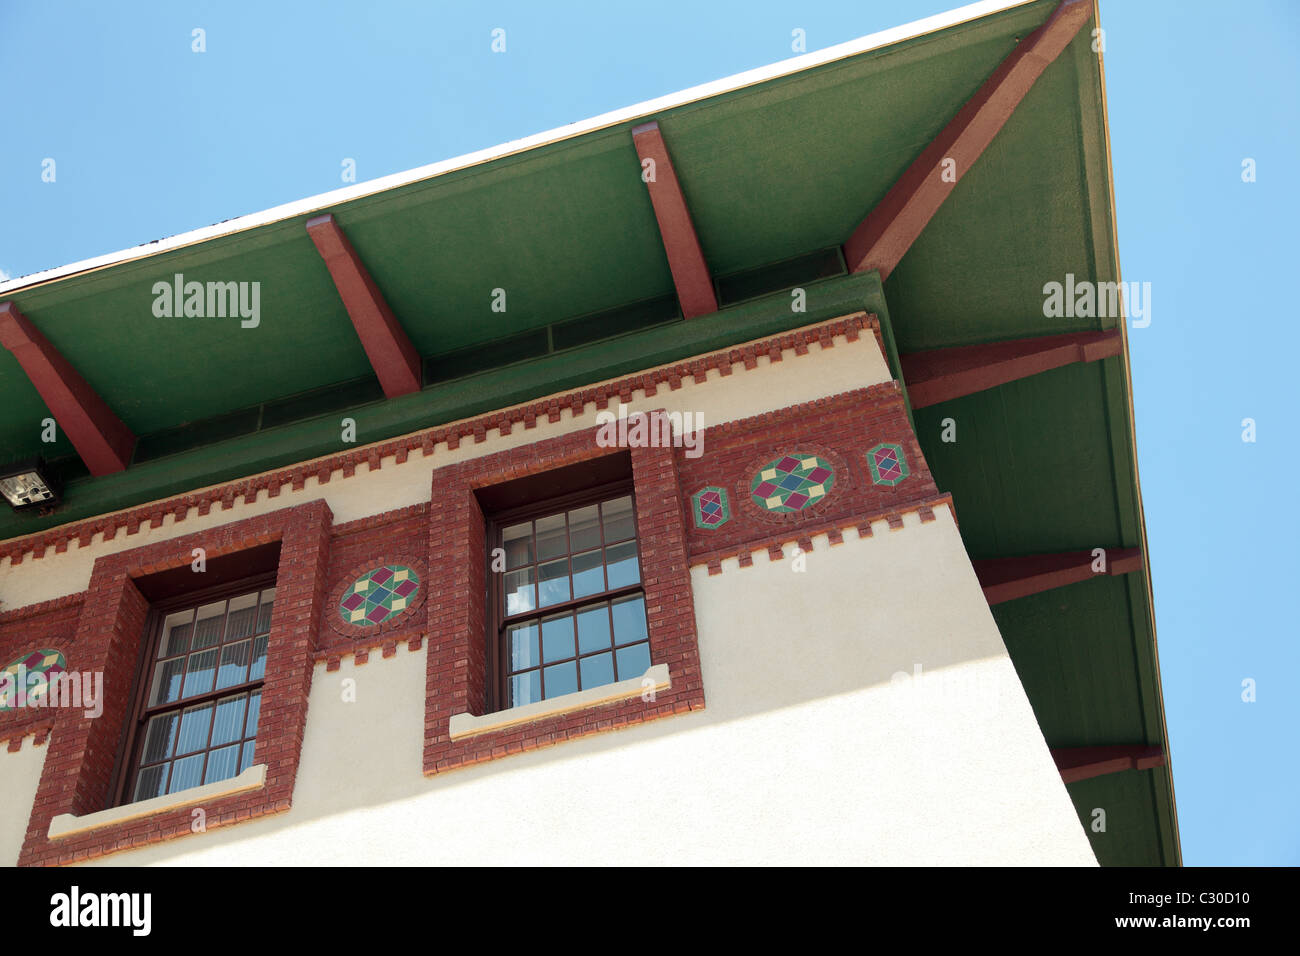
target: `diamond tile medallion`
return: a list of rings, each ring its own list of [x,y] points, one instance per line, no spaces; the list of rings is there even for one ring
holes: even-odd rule
[[[368,627],[382,624],[398,616],[411,605],[420,587],[419,575],[411,568],[404,565],[384,565],[364,573],[345,591],[339,605],[339,614],[343,621],[361,627]]]
[[[750,487],[751,498],[757,506],[775,514],[792,514],[822,501],[831,490],[835,480],[834,470],[828,462],[818,456],[799,453],[790,453],[768,463],[753,476]]]
[[[901,446],[894,443],[882,443],[875,446],[866,453],[873,481],[877,485],[896,486],[910,474]]]
[[[691,501],[695,528],[714,529],[726,523],[732,517],[727,492],[722,487],[708,486],[693,494]]]

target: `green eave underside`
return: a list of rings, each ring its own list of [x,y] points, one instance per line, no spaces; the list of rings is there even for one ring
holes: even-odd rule
[[[358,444],[382,440],[862,309],[881,315],[890,355],[926,349],[1112,327],[1115,320],[1044,319],[1042,286],[1067,274],[1096,281],[1117,280],[1100,72],[1087,23],[1062,56],[1048,68],[881,288],[874,274],[808,281],[808,312],[792,314],[785,292],[734,305],[703,319],[679,320],[429,386],[417,394],[325,414],[133,465],[120,475],[72,481],[60,512],[48,519],[0,516],[0,540],[341,450],[340,418],[356,419]],[[673,296],[674,288],[629,132],[635,120],[330,207],[423,359],[430,360],[594,314]],[[1007,54],[1050,15],[1056,0],[1041,0],[945,30],[656,113],[714,277],[743,273],[838,246]],[[374,375],[301,215],[166,253],[21,290],[12,299],[130,427],[143,437]],[[963,537],[973,558],[1141,545],[1126,383],[1120,359],[1066,368],[913,413],[917,433],[940,488],[954,494]],[[1050,747],[1163,742],[1161,705],[1153,660],[1151,614],[1143,574],[1092,581],[998,606],[994,613]],[[1068,787],[1086,826],[1093,807],[1107,808],[1108,832],[1089,834],[1101,863],[1176,863],[1176,833],[1168,777],[1160,770],[1111,774]],[[159,319],[152,314],[153,285],[180,272],[187,280],[261,282],[261,325],[241,330],[238,319]],[[0,350],[0,446],[7,456],[71,454],[69,444],[41,445],[40,423],[49,413],[11,355]],[[945,416],[959,422],[955,445],[937,440]],[[492,311],[494,289],[506,291],[507,311]]]

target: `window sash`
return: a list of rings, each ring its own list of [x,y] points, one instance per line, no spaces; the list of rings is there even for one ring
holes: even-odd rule
[[[261,675],[227,687],[216,687],[224,650],[249,641],[248,673],[252,673],[254,640],[266,638],[266,662],[270,652],[270,620],[262,627],[263,592],[277,588],[274,574],[261,574],[157,603],[151,608],[138,663],[133,691],[132,719],[119,750],[112,805],[119,806],[135,803],[141,770],[160,765],[167,767],[162,793],[168,793],[176,762],[184,757],[202,756],[197,785],[204,783],[213,752],[233,744],[211,745],[218,701],[245,695],[244,718],[235,758],[236,776],[244,760],[243,747],[255,745],[255,738],[244,738],[249,715],[249,702],[258,694],[260,727],[261,694],[266,677],[264,662]],[[185,652],[165,656],[163,642],[167,637],[167,618],[191,609],[197,618],[198,609],[218,601],[226,601],[219,640],[204,649],[216,652],[211,689],[151,705],[159,662],[185,660],[180,684],[182,695],[193,649],[193,623]],[[171,755],[153,764],[143,765],[150,721],[173,712],[179,716],[173,735],[178,738],[184,713],[209,706],[208,732],[204,747],[183,755],[176,754],[174,741]],[[254,592],[258,595],[252,633],[226,642],[231,600]]]
[[[583,653],[577,641],[578,616],[585,610],[604,604],[611,608],[622,599],[640,595],[644,621],[644,587],[639,530],[636,526],[636,497],[632,480],[624,480],[537,502],[489,516],[489,550],[505,547],[505,530],[530,521],[528,560],[506,571],[492,571],[490,552],[488,597],[494,634],[489,651],[489,710],[497,711],[516,706],[513,687],[515,678],[536,672],[539,678],[537,701],[557,696],[546,692],[545,668],[572,665],[574,672],[574,691],[582,687],[582,662],[610,653],[613,673],[620,680],[616,656],[622,648],[614,643],[613,621],[610,617],[609,647]],[[604,587],[601,591],[574,598],[572,592],[573,530],[567,514],[594,504],[603,505],[626,495],[631,501],[632,534],[607,541],[607,524],[603,507],[596,524],[599,531],[599,545],[580,547],[579,555],[599,549]],[[542,621],[568,616],[574,623],[574,650],[570,655],[547,662],[541,647]],[[539,571],[543,564],[563,559],[568,563],[569,599],[541,606]],[[533,569],[533,607],[508,615],[506,582],[507,574],[527,568]],[[516,669],[512,666],[511,629],[529,623],[537,624],[537,664]],[[609,587],[607,549],[629,544],[634,547],[636,581]],[[544,558],[538,551],[537,522],[558,515],[565,516],[564,552]],[[605,686],[612,681],[603,680],[590,686]],[[643,643],[648,656],[648,629]],[[638,642],[630,642],[626,648],[633,648]]]

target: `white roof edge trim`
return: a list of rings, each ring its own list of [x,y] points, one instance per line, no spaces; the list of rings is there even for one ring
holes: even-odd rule
[[[981,0],[958,8],[806,54],[747,71],[496,146],[320,194],[130,248],[0,282],[0,297],[64,278],[147,257],[262,226],[435,177],[651,115],[701,100],[803,71],[1032,3],[1037,0]]]

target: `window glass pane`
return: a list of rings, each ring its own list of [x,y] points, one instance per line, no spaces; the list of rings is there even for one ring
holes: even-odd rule
[[[210,647],[220,642],[226,602],[218,602],[198,608],[193,645],[196,649]]]
[[[277,589],[272,588],[262,592],[257,629],[257,633],[264,634],[270,631],[273,608]]]
[[[213,707],[210,703],[192,708],[188,708],[183,712],[176,747],[176,753],[182,755],[203,749],[207,746]]]
[[[504,587],[507,616],[534,610],[536,606],[534,582],[535,568],[527,567],[520,570],[507,572],[505,576]]]
[[[168,792],[172,793],[200,785],[200,778],[204,762],[204,754],[200,753],[191,757],[187,757],[173,762],[171,780],[168,786]]]
[[[583,689],[600,686],[614,682],[614,668],[613,655],[609,653],[605,653],[581,659],[581,676]]]
[[[248,639],[235,644],[228,644],[222,648],[220,664],[216,684],[216,690],[242,683],[246,681],[250,657],[251,643]]]
[[[254,639],[252,643],[252,658],[248,680],[259,680],[264,676],[267,656],[268,635],[264,635]]]
[[[569,511],[569,530],[571,550],[575,552],[597,548],[601,545],[599,512],[596,504]]]
[[[599,593],[605,590],[604,575],[600,550],[575,555],[572,559],[573,579],[573,596],[577,598]]]
[[[169,713],[152,718],[147,725],[145,740],[141,761],[142,765],[154,764],[171,756],[174,748],[176,727],[179,721],[179,713]]]
[[[182,677],[186,658],[181,657],[170,661],[159,662],[155,667],[153,681],[153,687],[150,697],[150,706],[165,703],[179,699],[181,695]]]
[[[505,552],[506,564],[506,570],[512,570],[534,562],[532,539],[532,522],[527,522],[508,527],[503,530],[503,548]]]
[[[539,629],[536,621],[523,624],[509,626],[507,630],[507,641],[509,649],[511,671],[523,670],[537,665],[540,661],[538,654],[538,643]]]
[[[578,646],[580,655],[610,648],[610,631],[608,605],[603,603],[594,607],[582,610],[577,615]]]
[[[568,549],[565,521],[565,513],[539,519],[535,522],[536,526],[536,537],[537,559],[541,561],[557,557],[566,553]]]
[[[242,745],[242,752],[239,771],[241,773],[253,764],[255,749],[255,741],[248,741]]]
[[[521,674],[517,674],[511,677],[511,706],[520,706],[541,700],[541,680],[540,671],[534,670]]]
[[[636,583],[640,580],[636,551],[636,545],[634,541],[624,543],[605,548],[608,583],[609,589],[613,589]]]
[[[576,662],[571,661],[544,668],[544,681],[545,695],[547,699],[574,692],[578,690]]]
[[[635,533],[635,527],[631,496],[625,496],[602,503],[601,507],[604,524],[604,537],[606,544],[634,537]]]
[[[648,638],[646,622],[644,596],[637,595],[612,602],[612,612],[614,627],[614,644],[623,645]]]
[[[238,744],[214,750],[208,756],[207,767],[204,776],[204,783],[210,783],[228,779],[236,775],[240,748]]]
[[[189,663],[188,670],[185,677],[183,696],[187,697],[206,692],[212,690],[217,660],[217,648],[194,653],[188,657]]]
[[[640,643],[617,649],[618,679],[623,680],[642,676],[651,665],[651,662],[648,643]]]
[[[138,801],[148,799],[162,795],[168,767],[167,763],[140,770],[133,800]]]
[[[542,621],[542,638],[543,660],[548,662],[575,657],[573,616],[567,614]]]
[[[539,607],[543,608],[569,600],[570,596],[570,587],[568,573],[568,558],[563,559],[539,566]]]
[[[244,738],[254,738],[257,732],[260,713],[261,690],[249,695],[248,713],[244,731]]]
[[[230,601],[228,618],[226,627],[225,642],[237,641],[252,635],[256,629],[258,616],[257,593],[236,597]]]
[[[238,741],[242,738],[247,696],[241,695],[225,698],[217,702],[211,738],[211,747]]]
[[[164,638],[160,654],[161,658],[173,657],[188,651],[193,627],[193,609],[170,615],[166,619],[164,623]]]

